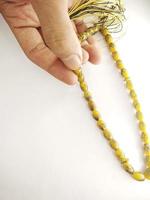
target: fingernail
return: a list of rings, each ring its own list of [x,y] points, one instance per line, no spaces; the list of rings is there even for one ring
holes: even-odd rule
[[[81,60],[79,56],[75,54],[72,55],[68,57],[63,59],[64,64],[69,68],[73,70],[80,68],[82,64]]]

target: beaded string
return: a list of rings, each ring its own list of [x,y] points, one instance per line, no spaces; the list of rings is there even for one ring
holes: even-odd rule
[[[81,43],[89,37],[99,31],[102,33],[112,56],[112,57],[116,64],[117,69],[119,70],[132,101],[132,103],[136,113],[136,118],[138,121],[139,130],[141,134],[141,139],[143,144],[145,163],[145,168],[142,172],[140,171],[136,171],[130,163],[128,159],[125,155],[123,151],[121,149],[118,143],[114,138],[111,132],[107,127],[101,116],[98,111],[95,104],[90,92],[89,93],[88,87],[85,81],[83,73],[81,69],[76,70],[73,72],[77,75],[80,86],[86,100],[89,108],[93,117],[96,121],[97,125],[108,142],[108,143],[113,150],[115,155],[120,162],[120,163],[124,170],[130,174],[135,180],[139,181],[143,181],[146,179],[150,180],[150,140],[146,130],[146,126],[143,117],[140,104],[138,100],[137,95],[134,89],[133,85],[126,69],[119,55],[112,37],[107,28],[105,28],[101,29],[99,25],[90,28],[79,36],[79,39]]]

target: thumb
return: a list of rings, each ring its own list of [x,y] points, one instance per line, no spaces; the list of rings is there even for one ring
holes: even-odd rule
[[[79,40],[78,39],[68,14],[68,0],[32,0],[32,4],[39,18],[41,24],[43,36],[46,43],[56,56],[59,57],[68,68],[73,70],[78,68],[81,67],[82,61],[82,51]]]

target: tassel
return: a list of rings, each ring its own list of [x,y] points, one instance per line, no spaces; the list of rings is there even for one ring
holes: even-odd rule
[[[122,30],[122,23],[125,19],[124,13],[125,9],[124,10],[123,4],[121,0],[74,0],[74,2],[72,6],[69,10],[69,15],[71,20],[75,20],[79,19],[80,20],[84,20],[88,19],[91,25],[92,24],[94,26],[99,26],[101,30],[102,29],[106,28],[111,32],[118,32]]]

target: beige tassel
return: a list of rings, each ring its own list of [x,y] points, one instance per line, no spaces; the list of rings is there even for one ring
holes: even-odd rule
[[[71,20],[75,20],[79,19],[82,20],[89,19],[91,24],[94,26],[100,26],[100,28],[108,28],[110,32],[120,32],[118,31],[122,30],[122,22],[123,22],[125,18],[124,13],[124,9],[123,4],[121,0],[74,0],[73,6],[71,7],[69,11],[69,15]]]

